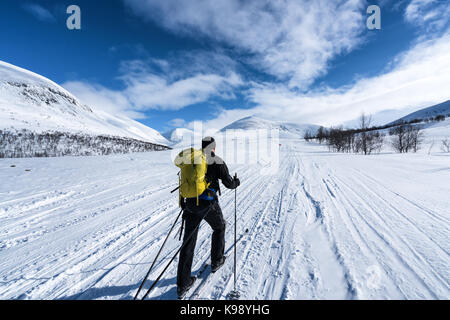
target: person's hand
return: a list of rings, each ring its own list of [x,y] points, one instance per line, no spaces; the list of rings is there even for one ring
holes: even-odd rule
[[[234,179],[236,186],[236,187],[240,186],[240,181],[236,176]]]

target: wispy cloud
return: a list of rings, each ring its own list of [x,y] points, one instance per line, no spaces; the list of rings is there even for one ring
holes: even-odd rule
[[[84,103],[88,105],[96,111],[101,111],[116,115],[124,115],[136,119],[142,119],[146,118],[145,114],[134,109],[127,96],[123,92],[111,90],[100,85],[81,81],[70,81],[63,84],[62,86],[68,90]]]
[[[172,127],[185,127],[187,124],[185,120],[186,119],[175,118],[177,119],[173,119],[168,122],[168,125]]]
[[[364,29],[364,0],[313,0],[262,1],[258,0],[242,1],[238,0],[194,1],[170,0],[159,1],[149,0],[123,0],[138,15],[151,20],[176,33],[184,33],[196,37],[206,37],[211,40],[231,46],[247,55],[249,62],[266,72],[288,82],[289,87],[305,89],[318,77],[326,73],[329,61],[337,55],[352,50],[361,42],[360,36]]]
[[[236,74],[232,74],[228,77],[219,76],[214,74],[197,75],[173,82],[168,82],[168,80],[160,76],[149,74],[138,78],[127,76],[125,77],[127,88],[123,92],[128,98],[132,105],[139,110],[153,109],[166,110],[179,110],[187,106],[205,101],[212,97],[233,98],[233,93],[232,88],[240,84],[240,79]]]
[[[412,0],[407,6],[404,14],[406,21],[411,22],[409,23],[417,24],[422,27],[426,27],[427,32],[440,31],[444,30],[449,27],[450,23],[450,2],[446,0]]]
[[[232,70],[227,70],[224,74],[208,72],[212,71],[204,66],[197,65],[189,59],[185,59],[186,66],[173,67],[167,60],[147,59],[149,60],[136,60],[126,61],[121,64],[118,79],[125,87],[121,90],[111,90],[100,85],[81,81],[66,82],[63,86],[72,92],[84,102],[94,108],[116,113],[123,113],[134,118],[142,118],[145,110],[179,110],[190,105],[203,102],[213,98],[230,99],[234,98],[234,88],[241,86],[243,82],[240,76]]]
[[[56,18],[55,17],[49,10],[38,4],[32,3],[27,3],[22,6],[24,10],[25,10],[31,14],[39,20],[45,22],[52,22],[50,23],[56,22]]]

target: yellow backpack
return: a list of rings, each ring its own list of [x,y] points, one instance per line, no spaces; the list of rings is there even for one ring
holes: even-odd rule
[[[203,151],[192,148],[183,151],[175,158],[174,162],[177,167],[180,168],[179,183],[179,190],[180,202],[182,197],[185,198],[197,198],[197,205],[199,205],[199,197],[208,187],[210,183],[207,183],[205,178],[207,170],[207,161]]]

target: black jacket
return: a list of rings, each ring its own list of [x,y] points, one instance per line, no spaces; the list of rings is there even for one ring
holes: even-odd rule
[[[208,164],[206,177],[206,181],[210,183],[209,188],[215,190],[220,195],[220,191],[219,178],[225,186],[229,189],[234,189],[238,187],[240,183],[240,181],[233,178],[229,173],[228,167],[223,160],[212,152],[210,155],[207,155],[207,160]]]

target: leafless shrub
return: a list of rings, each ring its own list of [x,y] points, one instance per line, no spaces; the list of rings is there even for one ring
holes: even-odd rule
[[[392,141],[392,145],[395,150],[400,153],[416,152],[420,149],[423,139],[423,133],[421,127],[416,125],[401,125],[391,129],[389,133],[393,137]]]
[[[71,156],[105,155],[167,150],[168,147],[125,137],[121,137],[101,135],[93,135],[78,133],[60,132],[56,131],[37,133],[26,129],[18,130],[13,129],[9,130],[0,130],[0,158],[48,157]]]
[[[314,136],[311,131],[312,130],[306,130],[304,134],[304,137],[305,141],[309,142],[310,141],[314,138]]]

